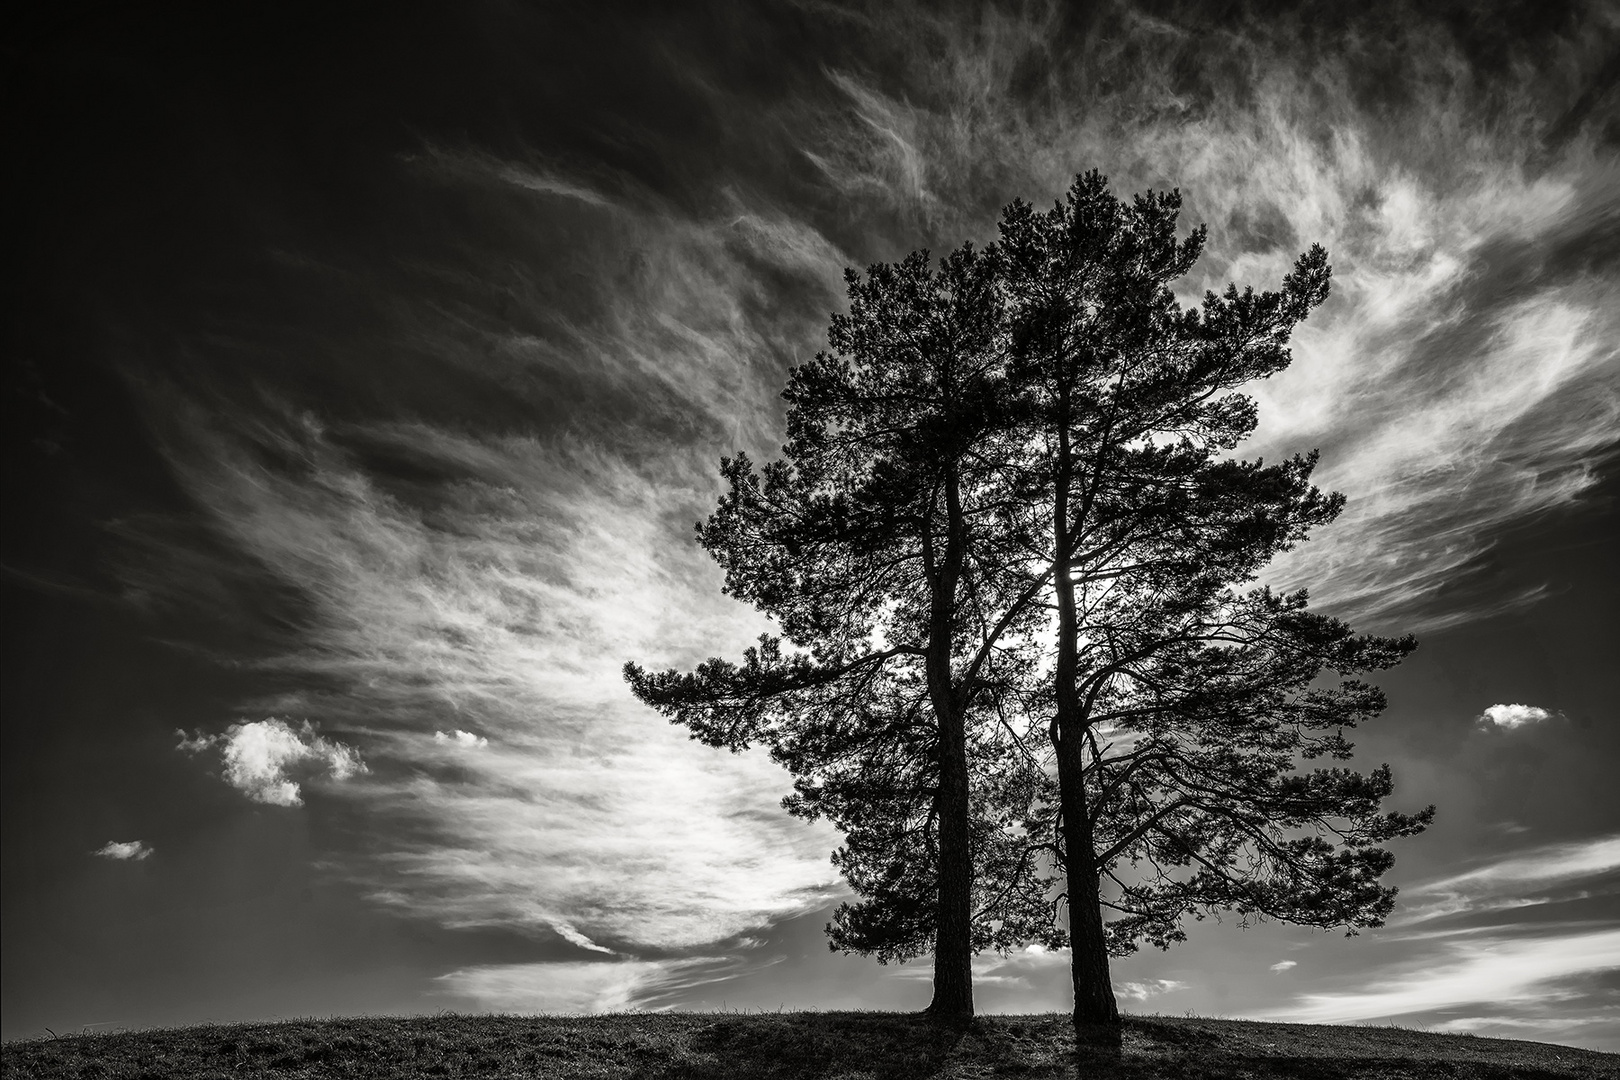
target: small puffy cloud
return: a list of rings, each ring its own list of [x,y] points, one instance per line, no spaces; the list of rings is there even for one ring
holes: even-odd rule
[[[154,849],[140,839],[126,842],[111,841],[91,854],[117,861],[141,861],[152,855]]]
[[[1488,707],[1476,718],[1481,727],[1511,730],[1547,721],[1553,716],[1549,711],[1538,706],[1518,704],[1495,704]]]
[[[473,733],[457,729],[450,733],[435,731],[434,738],[435,742],[453,744],[458,747],[472,749],[487,747],[488,738]]]
[[[1297,966],[1297,962],[1290,960],[1284,960],[1269,966],[1269,970],[1276,972],[1282,972],[1287,971]]]
[[[301,781],[323,772],[335,780],[344,780],[367,770],[356,749],[318,735],[309,720],[296,727],[284,720],[274,717],[261,721],[236,723],[221,735],[188,737],[183,730],[177,749],[193,754],[217,747],[223,758],[223,779],[256,802],[288,807],[302,805]]]
[[[1143,1001],[1152,997],[1185,989],[1188,984],[1176,980],[1156,979],[1152,980],[1127,982],[1114,984],[1114,991],[1118,997],[1133,1001]]]
[[[177,729],[175,733],[180,739],[176,746],[177,750],[191,754],[200,753],[210,748],[220,741],[225,736],[206,736],[199,731],[195,737],[187,736],[183,729]]]

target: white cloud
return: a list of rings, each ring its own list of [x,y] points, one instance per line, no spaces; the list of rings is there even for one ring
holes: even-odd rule
[[[1466,913],[1526,907],[1546,902],[1546,897],[1538,895],[1550,887],[1565,885],[1620,869],[1620,836],[1605,836],[1581,841],[1551,844],[1506,855],[1494,861],[1457,874],[1414,884],[1403,889],[1403,908],[1390,925],[1398,927]]]
[[[626,744],[598,757],[559,747],[543,734],[520,741],[510,735],[466,765],[473,777],[454,783],[423,776],[369,786],[374,812],[408,835],[426,835],[427,842],[402,844],[373,866],[354,868],[382,902],[457,925],[494,924],[545,927],[582,947],[608,951],[603,942],[660,947],[695,947],[825,903],[834,876],[825,863],[832,838],[787,816],[775,805],[782,782],[768,773],[769,763],[706,754],[659,723],[642,732],[647,745]]]
[[[91,854],[118,861],[138,861],[146,859],[154,853],[154,849],[143,841],[136,840],[125,842],[109,842]]]
[[[1595,1024],[1613,1024],[1610,1017],[1592,1016],[1587,1017],[1575,1016],[1535,1017],[1488,1015],[1451,1018],[1433,1025],[1432,1030],[1445,1033],[1473,1033],[1492,1032],[1496,1029],[1537,1034],[1540,1041],[1549,1041],[1549,1036],[1562,1034]]]
[[[1287,971],[1297,966],[1297,962],[1290,960],[1284,960],[1271,965],[1268,969],[1274,972],[1282,972]]]
[[[1446,1033],[1465,1033],[1494,1038],[1523,1039],[1567,1045],[1611,1052],[1620,1034],[1620,1019],[1612,1008],[1604,1008],[1600,1002],[1590,1002],[1597,1006],[1584,1014],[1579,1010],[1586,1006],[1558,993],[1550,997],[1543,1007],[1518,1005],[1516,1012],[1497,1011],[1488,1007],[1478,1015],[1445,1018],[1433,1023],[1427,1017],[1422,1021],[1430,1030]]]
[[[505,182],[532,192],[574,199],[600,207],[609,205],[608,200],[586,187],[564,181],[551,174],[529,170],[516,166],[503,164],[497,168],[496,175]]]
[[[1557,982],[1620,968],[1620,929],[1568,933],[1557,937],[1511,937],[1480,935],[1445,942],[1441,956],[1423,955],[1380,973],[1365,985],[1353,990],[1302,995],[1295,1004],[1267,1015],[1267,1019],[1306,1023],[1348,1023],[1395,1017],[1478,1004],[1532,1003],[1547,1000]]]
[[[273,717],[265,720],[232,724],[223,735],[187,737],[183,730],[176,733],[181,737],[177,749],[191,754],[218,747],[223,760],[223,778],[254,801],[283,807],[302,806],[300,781],[293,776],[325,772],[331,779],[341,781],[368,770],[355,749],[317,734],[309,720],[296,727],[281,719]]]
[[[617,1013],[657,1006],[656,997],[671,991],[735,975],[735,964],[706,957],[673,960],[570,961],[466,967],[437,977],[441,994],[470,1002],[474,1010],[526,1014],[588,1014]]]
[[[1165,979],[1123,982],[1114,984],[1113,989],[1119,998],[1140,1002],[1149,998],[1186,989],[1188,984],[1182,981]]]
[[[475,438],[421,425],[371,428],[370,442],[431,458],[465,479],[437,493],[439,526],[381,488],[316,424],[293,414],[267,438],[309,465],[309,472],[289,477],[266,469],[223,433],[208,435],[208,451],[182,457],[182,469],[244,547],[285,581],[307,591],[314,615],[299,641],[268,665],[314,688],[251,705],[275,712],[314,713],[367,733],[366,755],[378,769],[355,794],[375,831],[374,854],[346,860],[342,869],[381,903],[453,926],[500,925],[550,932],[587,949],[692,948],[826,903],[837,878],[826,857],[837,842],[831,829],[790,818],[778,806],[789,780],[764,754],[726,755],[698,744],[630,696],[618,669],[630,657],[658,667],[740,652],[764,622],[719,593],[713,564],[686,537],[692,510],[713,500],[708,456],[665,452],[636,467],[592,439]],[[289,779],[264,769],[257,790],[278,798]],[[449,772],[446,749],[472,749],[455,731],[488,740],[473,753],[456,753]]]
[[[553,918],[546,921],[548,926],[560,936],[574,945],[591,951],[612,954],[614,950],[601,946],[593,941],[566,920],[561,918]]]
[[[266,713],[309,712],[362,731],[380,777],[359,789],[377,853],[344,866],[380,901],[451,924],[535,927],[587,948],[697,946],[821,904],[832,889],[832,830],[787,819],[776,804],[787,778],[760,755],[727,756],[697,745],[628,698],[617,665],[632,658],[661,668],[739,652],[763,622],[719,594],[720,573],[691,542],[690,523],[715,503],[714,457],[735,447],[775,456],[785,369],[818,348],[842,266],[992,236],[997,208],[1016,194],[1045,205],[1082,169],[1102,165],[1122,193],[1177,184],[1213,233],[1195,289],[1230,278],[1274,287],[1297,248],[1321,239],[1335,258],[1335,297],[1297,336],[1297,367],[1258,389],[1263,427],[1246,455],[1327,447],[1320,481],[1350,494],[1350,513],[1277,572],[1343,612],[1402,619],[1485,549],[1501,524],[1571,503],[1591,482],[1583,464],[1615,416],[1612,288],[1599,279],[1503,291],[1516,300],[1475,311],[1466,289],[1500,267],[1491,254],[1507,242],[1545,245],[1578,231],[1595,199],[1557,162],[1533,171],[1441,101],[1428,102],[1433,159],[1470,161],[1462,176],[1438,177],[1405,166],[1381,141],[1396,126],[1355,112],[1331,62],[1307,73],[1269,64],[1236,33],[1226,69],[1251,75],[1206,111],[1189,110],[1169,53],[1102,38],[1075,71],[1050,71],[1049,96],[1013,85],[1058,35],[1054,11],[956,24],[924,7],[878,13],[876,32],[932,34],[909,66],[904,94],[835,72],[836,95],[734,114],[738,140],[793,135],[826,185],[798,207],[723,181],[688,202],[719,209],[692,216],[612,171],[428,148],[419,175],[474,187],[495,239],[470,229],[443,246],[428,303],[382,279],[366,284],[396,347],[432,369],[432,384],[533,393],[533,427],[492,430],[347,414],[320,420],[267,397],[246,406],[138,379],[177,476],[220,533],[309,605],[309,620],[265,668],[305,690],[261,704]],[[265,801],[298,801],[298,779],[274,765],[268,741],[233,774]],[[415,501],[368,464],[372,454],[440,466],[429,497]],[[591,964],[581,983],[629,979],[634,967]],[[182,746],[207,750],[225,737],[196,736]],[[1425,618],[1469,618],[1467,606]]]
[[[958,22],[914,4],[890,6],[877,32],[911,32],[924,25],[931,44],[904,93],[839,74],[843,108],[814,118],[813,160],[847,198],[896,218],[897,243],[944,245],[992,234],[992,210],[1015,193],[1044,208],[1080,170],[1100,165],[1121,192],[1177,186],[1185,199],[1185,221],[1211,226],[1206,255],[1185,288],[1189,300],[1230,280],[1274,288],[1298,251],[1315,240],[1327,246],[1334,266],[1334,296],[1294,335],[1295,366],[1254,388],[1262,426],[1240,453],[1267,458],[1322,447],[1318,482],[1350,497],[1346,514],[1277,564],[1269,577],[1281,587],[1309,586],[1317,603],[1357,621],[1417,631],[1462,622],[1537,595],[1533,581],[1515,593],[1485,595],[1456,590],[1505,526],[1576,502],[1596,481],[1593,467],[1620,420],[1620,315],[1611,274],[1567,272],[1583,241],[1613,217],[1613,166],[1580,153],[1541,162],[1538,138],[1488,124],[1445,83],[1415,79],[1402,89],[1413,128],[1430,134],[1416,153],[1385,119],[1355,106],[1353,59],[1294,68],[1272,51],[1281,30],[1272,26],[1223,29],[1227,60],[1193,101],[1179,88],[1185,53],[1146,45],[1159,30],[1141,22],[1065,65],[1030,70],[1031,58],[1051,57],[1052,12],[1035,10]],[[1446,35],[1428,35],[1429,71],[1467,69]],[[1511,91],[1527,109],[1558,88],[1521,81]],[[1032,76],[1043,89],[1033,103],[1026,91]]]
[[[1576,1032],[1582,1013],[1580,982],[1620,966],[1620,931],[1600,924],[1524,922],[1516,926],[1486,926],[1438,922],[1449,917],[1503,912],[1586,896],[1604,888],[1593,880],[1620,869],[1620,835],[1545,845],[1509,854],[1465,871],[1403,888],[1403,899],[1412,904],[1400,912],[1380,939],[1399,945],[1404,959],[1372,973],[1359,986],[1308,995],[1266,1018],[1309,1023],[1361,1022],[1467,1009],[1479,1023],[1452,1018],[1450,1030],[1480,1030],[1512,1037],[1516,1027],[1530,1027],[1549,1015],[1547,1032]],[[1551,1016],[1544,1008],[1556,1000],[1565,1002]]]
[[[575,200],[592,206],[605,208],[611,206],[610,200],[587,185],[567,179],[544,167],[514,163],[484,153],[455,151],[428,144],[419,162],[446,179],[489,182],[494,181],[536,194]]]
[[[1493,727],[1509,730],[1547,721],[1554,715],[1547,710],[1538,706],[1518,704],[1495,704],[1486,708],[1477,720],[1482,727]]]
[[[460,748],[471,749],[487,748],[488,738],[469,732],[457,729],[448,734],[442,731],[435,731],[434,740],[439,743],[448,743]]]
[[[1539,885],[1601,874],[1620,868],[1620,836],[1604,836],[1581,841],[1550,844],[1511,854],[1463,873],[1410,886],[1407,891],[1418,894],[1451,891],[1465,887],[1499,888],[1504,886]]]
[[[1363,619],[1395,621],[1415,630],[1455,624],[1533,598],[1533,592],[1435,607],[1430,598],[1437,588],[1458,583],[1504,525],[1574,503],[1594,480],[1591,464],[1620,415],[1612,374],[1620,360],[1620,317],[1606,307],[1605,290],[1584,283],[1526,291],[1520,300],[1495,309],[1469,312],[1449,284],[1400,283],[1414,309],[1397,322],[1405,330],[1401,341],[1387,341],[1380,323],[1356,303],[1297,335],[1297,365],[1261,391],[1263,427],[1249,453],[1328,444],[1317,483],[1344,491],[1350,500],[1344,516],[1277,563],[1274,578],[1287,587],[1310,585],[1318,601]],[[1314,422],[1296,417],[1297,407],[1343,380],[1342,392]],[[1467,265],[1480,239],[1456,241],[1458,263]],[[1353,271],[1340,279],[1346,291],[1357,287]]]

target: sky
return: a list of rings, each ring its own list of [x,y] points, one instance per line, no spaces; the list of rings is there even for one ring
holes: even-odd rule
[[[736,655],[770,623],[730,598],[691,530],[720,494],[719,456],[779,452],[787,372],[821,348],[845,268],[992,240],[1001,208],[1018,197],[1044,208],[1093,167],[1121,194],[1176,187],[1210,242],[1179,293],[1188,301],[1229,281],[1274,289],[1298,252],[1319,241],[1334,264],[1333,296],[1294,335],[1294,366],[1252,390],[1261,412],[1247,457],[1321,450],[1318,483],[1347,494],[1345,514],[1265,572],[1361,630],[1419,635],[1419,651],[1382,679],[1391,708],[1356,735],[1358,766],[1393,765],[1396,809],[1440,808],[1431,830],[1395,844],[1400,898],[1387,926],[1355,936],[1227,919],[1191,924],[1188,943],[1114,962],[1115,989],[1126,1011],[1404,1026],[1620,1050],[1620,503],[1620,6],[1595,0],[1496,3],[697,4],[222,4],[192,17],[53,5],[9,40],[5,474],[0,1009],[5,1035],[294,1016],[653,1009],[921,1009],[931,969],[829,953],[821,929],[845,894],[828,859],[838,837],[779,809],[790,779],[761,755],[703,748],[631,697],[618,672],[629,658],[657,669]],[[1067,1010],[1067,956],[1029,950],[977,960],[977,1003],[991,1013]]]

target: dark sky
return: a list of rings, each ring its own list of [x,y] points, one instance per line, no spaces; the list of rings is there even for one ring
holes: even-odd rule
[[[844,268],[993,238],[998,210],[1016,196],[1046,206],[1084,169],[1100,168],[1121,193],[1178,186],[1211,242],[1185,289],[1276,285],[1299,250],[1321,241],[1334,260],[1334,297],[1295,335],[1295,365],[1255,390],[1263,419],[1247,456],[1322,449],[1319,481],[1349,496],[1346,515],[1267,574],[1365,629],[1419,634],[1421,650],[1384,680],[1392,708],[1359,736],[1358,762],[1395,766],[1401,808],[1440,805],[1436,826],[1397,848],[1402,901],[1388,927],[1352,939],[1270,925],[1197,924],[1187,945],[1115,963],[1116,987],[1127,1009],[1321,1021],[1377,1021],[1620,1049],[1620,826],[1616,611],[1620,611],[1620,9],[1609,3],[1490,4],[702,5],[517,4],[215,5],[206,16],[55,5],[8,36],[3,744],[3,1021],[6,1038],[85,1027],[346,1013],[666,1007],[919,1007],[928,1001],[928,964],[889,967],[827,953],[820,929],[842,895],[827,856],[837,839],[778,810],[788,779],[765,760],[697,747],[628,696],[617,669],[629,657],[660,668],[738,652],[766,624],[728,600],[689,530],[714,505],[720,454],[777,452],[786,371],[819,348]],[[1064,956],[983,957],[977,997],[990,1010],[1066,1009]]]

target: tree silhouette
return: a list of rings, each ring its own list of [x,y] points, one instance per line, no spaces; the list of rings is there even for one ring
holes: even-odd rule
[[[1003,215],[999,248],[1010,331],[1008,388],[1024,403],[1025,436],[1015,489],[1031,512],[1023,527],[1028,563],[1047,584],[1053,616],[1042,641],[1051,681],[1025,703],[1049,739],[1058,778],[1057,834],[1072,942],[1074,1021],[1081,1036],[1117,1040],[1118,1016],[1108,974],[1108,955],[1131,952],[1142,939],[1163,947],[1184,937],[1180,919],[1222,909],[1316,926],[1379,926],[1395,894],[1377,880],[1393,861],[1380,842],[1422,830],[1433,815],[1378,812],[1393,785],[1387,766],[1365,776],[1337,768],[1295,773],[1296,759],[1350,755],[1342,731],[1382,710],[1383,694],[1354,676],[1394,665],[1415,646],[1413,640],[1355,636],[1340,622],[1306,611],[1306,593],[1239,592],[1270,559],[1337,515],[1344,501],[1309,485],[1315,454],[1268,465],[1225,457],[1256,426],[1256,405],[1235,388],[1287,367],[1290,331],[1327,296],[1330,268],[1320,246],[1300,257],[1279,292],[1207,294],[1198,308],[1182,310],[1168,284],[1189,271],[1201,252],[1203,229],[1177,241],[1178,194],[1144,195],[1122,204],[1093,172],[1045,215],[1017,202]],[[1324,671],[1346,676],[1334,686],[1321,681]],[[1121,916],[1105,924],[1104,906]]]
[[[931,269],[926,251],[848,278],[850,312],[832,318],[828,351],[792,373],[784,455],[758,471],[744,455],[721,463],[728,490],[698,538],[726,570],[726,591],[772,615],[782,628],[735,664],[713,658],[690,673],[624,668],[634,692],[709,743],[738,750],[760,742],[796,776],[790,812],[829,818],[847,837],[834,859],[861,900],[841,908],[829,930],[833,946],[895,960],[934,950],[936,1014],[971,1016],[971,952],[1032,942],[1071,946],[1077,1036],[1118,1044],[1108,957],[1183,939],[1182,918],[1220,911],[1351,930],[1380,924],[1395,896],[1377,881],[1393,860],[1382,842],[1422,830],[1434,813],[1381,813],[1390,770],[1298,769],[1300,760],[1349,757],[1343,731],[1383,709],[1382,693],[1357,677],[1398,663],[1414,642],[1353,634],[1343,623],[1307,611],[1306,596],[1248,587],[1269,560],[1336,516],[1344,500],[1310,486],[1314,454],[1269,465],[1228,456],[1257,423],[1254,403],[1237,388],[1287,367],[1289,333],[1328,293],[1327,255],[1313,246],[1274,294],[1229,288],[1184,311],[1169,289],[1200,257],[1203,230],[1177,240],[1178,194],[1143,195],[1126,206],[1091,172],[1044,215],[1017,201],[1003,213],[999,242],[980,252],[966,245]]]
[[[1021,813],[1047,778],[1015,760],[989,718],[1026,655],[998,646],[1020,619],[1030,619],[1042,584],[1010,570],[999,526],[1008,495],[995,466],[1006,457],[1004,325],[996,257],[964,246],[932,269],[927,252],[847,277],[850,311],[832,318],[828,351],[794,371],[787,389],[789,438],[781,458],[758,471],[743,454],[721,462],[728,489],[715,513],[698,527],[699,540],[726,570],[726,591],[776,618],[784,638],[764,637],[739,666],[714,658],[690,673],[650,673],[628,663],[624,673],[636,694],[712,745],[741,749],[760,742],[797,777],[787,809],[810,818],[826,815],[847,837],[834,859],[862,901],[841,908],[829,930],[832,946],[900,961],[932,949],[935,963],[934,1013],[954,1019],[973,1015],[970,957],[975,948],[1033,939],[1059,944],[1063,937],[1025,849]]]

